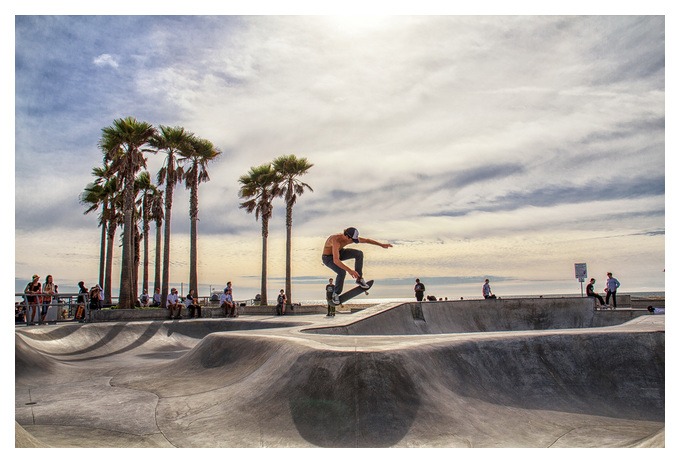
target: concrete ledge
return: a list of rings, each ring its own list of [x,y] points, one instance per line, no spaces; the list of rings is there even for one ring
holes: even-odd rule
[[[95,322],[126,321],[159,320],[163,320],[169,318],[169,309],[151,308],[136,309],[107,309],[90,311],[91,317],[88,321]],[[327,306],[323,305],[307,305],[305,306],[294,306],[292,311],[287,311],[285,316],[296,315],[327,314]],[[276,315],[276,306],[239,306],[238,311],[239,315]],[[224,309],[216,307],[202,307],[201,312],[201,318],[225,318],[225,313]],[[348,305],[335,310],[339,313],[353,313],[363,309],[373,304],[357,304],[355,305]],[[188,318],[188,310],[184,307],[181,313],[183,318]]]

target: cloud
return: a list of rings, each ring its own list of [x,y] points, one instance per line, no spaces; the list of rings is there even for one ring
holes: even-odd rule
[[[99,67],[103,67],[108,66],[117,69],[119,65],[117,61],[109,54],[101,54],[93,59],[94,64]]]

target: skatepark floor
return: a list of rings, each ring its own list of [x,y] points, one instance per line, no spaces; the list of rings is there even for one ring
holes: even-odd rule
[[[311,447],[446,447],[665,447],[665,316],[642,316],[622,324],[608,327],[402,335],[355,335],[323,334],[325,329],[359,322],[387,307],[356,314],[283,316],[250,315],[237,318],[123,322],[17,327],[15,331],[15,438],[17,447],[186,447],[190,448]]]

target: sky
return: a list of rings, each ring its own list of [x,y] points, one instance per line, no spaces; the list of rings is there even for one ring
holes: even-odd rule
[[[62,292],[76,291],[78,280],[93,286],[98,278],[100,231],[96,214],[85,214],[78,197],[103,161],[98,145],[103,128],[128,115],[155,125],[180,126],[214,143],[223,154],[209,166],[210,181],[199,186],[198,263],[201,296],[232,281],[236,299],[249,299],[260,291],[261,223],[239,206],[239,176],[282,155],[296,154],[314,165],[302,179],[314,189],[299,197],[293,213],[293,300],[319,299],[332,272],[321,264],[321,250],[327,236],[352,225],[365,237],[394,245],[389,250],[363,244],[365,278],[376,280],[371,297],[410,298],[417,277],[435,297],[479,297],[486,277],[497,296],[581,293],[573,264],[585,262],[601,293],[609,271],[622,283],[619,293],[665,290],[666,92],[665,16],[462,16],[458,15],[338,16],[264,15],[250,16],[15,16],[14,20],[14,208],[15,291],[22,291],[32,274],[53,275]],[[172,222],[170,285],[189,290],[189,195],[183,185],[175,189]],[[269,234],[268,297],[273,300],[285,281],[285,205],[276,200]],[[121,248],[115,249],[113,293],[117,297]],[[149,154],[148,169],[154,179],[164,156]]]

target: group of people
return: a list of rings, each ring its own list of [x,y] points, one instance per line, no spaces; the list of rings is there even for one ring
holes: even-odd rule
[[[68,308],[61,304],[58,291],[58,285],[54,283],[53,275],[47,275],[44,282],[41,284],[39,275],[34,274],[31,281],[27,285],[24,291],[25,305],[25,311],[23,320],[28,325],[32,325],[50,323],[55,323],[57,318],[64,319],[68,317]],[[101,293],[101,288],[98,284],[89,290],[85,286],[84,282],[78,282],[79,289],[79,293],[77,301],[77,305],[73,313],[74,319],[82,322],[85,318],[85,294],[89,295],[90,309],[102,308],[103,296]],[[54,307],[62,313],[57,313],[54,320],[48,320],[48,313],[51,307]],[[23,304],[17,303],[17,309]]]
[[[616,293],[621,283],[615,278],[613,276],[611,272],[607,272],[607,279],[604,291],[606,294],[606,301],[599,294],[594,291],[595,278],[591,278],[589,283],[586,288],[586,292],[587,296],[596,298],[599,302],[602,309],[609,308],[617,309]],[[611,298],[613,306],[609,303]]]
[[[176,288],[172,287],[167,297],[166,302],[166,308],[170,311],[168,319],[183,319],[181,313],[183,308],[186,308],[189,314],[189,318],[201,318],[201,307],[198,302],[194,289],[190,289],[183,302]],[[145,288],[139,298],[140,307],[161,307],[162,298],[160,288],[156,286],[153,296],[149,297],[148,292]]]
[[[599,301],[601,308],[617,308],[616,293],[621,283],[617,279],[613,277],[612,273],[608,272],[605,290],[606,296],[606,300],[594,291],[595,278],[591,278],[586,290],[587,296],[596,298]],[[417,301],[423,301],[425,290],[425,286],[417,277],[414,289],[415,295]],[[497,299],[496,295],[491,292],[489,280],[488,277],[482,287],[482,294],[485,299]],[[429,295],[427,300],[431,300]],[[611,298],[612,305],[609,304]]]

